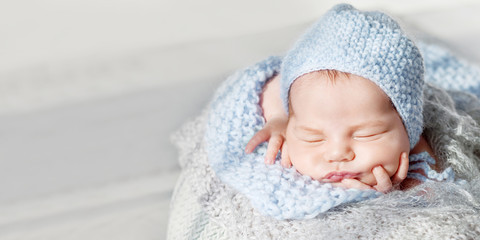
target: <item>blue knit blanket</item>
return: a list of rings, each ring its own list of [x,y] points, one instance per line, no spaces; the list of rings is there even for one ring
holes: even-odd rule
[[[379,197],[382,193],[372,190],[347,189],[335,187],[328,183],[323,183],[302,175],[297,172],[294,167],[288,169],[281,167],[279,156],[273,165],[265,165],[264,160],[267,144],[263,142],[251,155],[244,152],[246,144],[254,134],[264,126],[265,122],[259,102],[262,89],[267,80],[280,71],[281,57],[269,57],[269,58],[243,70],[237,72],[226,80],[219,88],[214,96],[209,109],[205,135],[206,149],[210,165],[219,179],[231,187],[249,198],[253,207],[262,214],[271,216],[277,219],[305,219],[312,218],[339,205]],[[458,59],[444,49],[438,46],[420,43],[419,46],[424,56],[426,71],[426,81],[447,89],[467,91],[474,93],[478,98],[480,91],[480,70],[466,62]],[[454,181],[454,171],[449,167],[442,172],[436,172],[428,166],[436,162],[426,153],[410,155],[410,170],[423,170],[427,176],[409,172],[408,177],[416,178],[422,181]]]

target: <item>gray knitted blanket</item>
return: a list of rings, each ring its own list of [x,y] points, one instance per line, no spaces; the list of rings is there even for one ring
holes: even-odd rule
[[[339,206],[312,219],[304,220],[279,220],[259,214],[251,205],[246,197],[230,188],[220,181],[210,167],[205,152],[203,139],[206,120],[206,112],[194,120],[186,124],[174,137],[180,153],[180,162],[183,172],[172,201],[173,218],[183,219],[182,228],[178,228],[174,235],[171,230],[169,237],[173,239],[355,239],[472,239],[480,237],[480,176],[479,172],[480,160],[480,103],[476,96],[462,91],[447,91],[428,83],[424,91],[425,97],[424,114],[425,124],[424,135],[431,144],[442,168],[448,166],[452,167],[459,178],[465,179],[467,183],[462,185],[444,182],[424,183],[407,191],[395,191],[373,199]],[[174,203],[183,201],[187,207],[176,207]],[[192,208],[196,203],[198,208]],[[171,220],[170,225],[175,225]]]

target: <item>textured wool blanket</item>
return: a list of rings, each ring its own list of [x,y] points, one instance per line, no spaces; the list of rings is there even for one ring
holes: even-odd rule
[[[317,213],[312,219],[286,220],[279,220],[261,213],[252,206],[252,199],[220,180],[214,171],[205,151],[204,130],[206,126],[209,109],[201,116],[188,124],[176,135],[175,140],[180,150],[180,163],[184,170],[173,198],[171,222],[177,218],[190,219],[178,234],[210,239],[249,238],[262,239],[271,238],[275,239],[368,238],[392,239],[397,238],[405,239],[422,237],[431,238],[463,238],[468,239],[480,235],[480,181],[479,177],[480,131],[478,124],[480,120],[480,104],[477,98],[480,84],[479,69],[457,58],[441,47],[425,44],[420,44],[425,58],[427,85],[424,91],[425,95],[424,117],[425,121],[424,135],[431,144],[443,170],[451,166],[457,177],[466,180],[463,184],[433,181],[424,183],[407,191],[396,191],[358,202],[339,205],[327,211]],[[187,214],[191,218],[186,218],[186,206],[196,209]]]

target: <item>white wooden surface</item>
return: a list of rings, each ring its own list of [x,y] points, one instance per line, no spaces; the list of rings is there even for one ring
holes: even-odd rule
[[[44,49],[18,45],[16,49],[33,50],[22,53],[26,61],[15,60],[15,66],[0,73],[0,239],[163,239],[165,235],[170,195],[179,172],[176,160],[176,150],[169,140],[169,136],[184,122],[200,112],[220,81],[233,71],[273,54],[282,54],[320,10],[310,10],[308,16],[279,23],[267,21],[253,30],[247,29],[263,17],[258,13],[256,19],[243,18],[237,33],[231,29],[223,36],[211,31],[209,37],[198,31],[185,35],[179,43],[154,44],[166,35],[148,32],[148,28],[138,30],[136,38],[122,39],[124,32],[118,29],[111,29],[114,33],[101,35],[101,28],[88,29],[95,22],[87,21],[83,33],[88,35],[98,33],[102,41],[120,41],[109,51],[102,51],[103,45],[87,37],[90,45],[82,50],[70,49],[65,56],[60,48],[53,48],[57,54],[46,57]],[[360,1],[363,7],[379,6],[397,14],[407,24],[437,37],[471,60],[480,63],[480,14],[480,4],[473,1],[427,1],[418,4],[413,1],[378,1]],[[88,12],[99,19],[102,14],[108,14],[109,5],[86,1],[73,6],[77,15]],[[145,1],[130,11],[127,7],[134,3],[126,0],[118,3],[119,7],[111,17],[121,19],[120,13],[139,14],[154,2]],[[52,0],[44,0],[47,4],[40,8],[51,7],[61,9],[73,7]],[[257,12],[270,11],[271,2],[265,1],[254,6],[262,8]],[[0,56],[12,56],[13,52],[2,45]],[[81,43],[83,39],[67,38],[65,44]],[[0,34],[20,32],[13,25]],[[202,5],[205,16],[213,14],[214,10]],[[138,24],[147,24],[149,17],[137,18]],[[172,2],[163,1],[179,10],[184,8]],[[42,31],[56,32],[55,28],[46,26]],[[8,44],[15,36],[0,40]],[[312,1],[306,1],[303,6],[314,6]],[[235,10],[233,5],[225,8],[226,12]],[[47,43],[49,37],[37,32]],[[283,10],[291,5],[282,1]],[[60,14],[49,8],[51,15]],[[5,27],[5,21],[0,21],[0,27]],[[51,17],[46,23],[55,24]],[[140,39],[149,37],[147,44]],[[244,2],[253,7],[254,2]],[[208,20],[204,19],[203,24],[207,26]],[[134,31],[127,26],[125,31]],[[5,57],[0,62],[9,62]],[[147,14],[155,15],[153,10]],[[212,4],[216,1],[205,1]]]

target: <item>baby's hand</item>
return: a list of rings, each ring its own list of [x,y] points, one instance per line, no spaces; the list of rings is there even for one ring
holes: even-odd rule
[[[279,117],[277,118],[273,118],[266,122],[264,128],[257,132],[250,140],[247,144],[245,150],[246,153],[252,153],[256,147],[264,141],[268,141],[268,145],[266,154],[265,159],[265,164],[273,164],[275,160],[277,153],[281,148],[282,156],[282,160],[281,162],[284,167],[288,167],[292,166],[287,153],[287,149],[285,141],[285,132],[288,121],[289,120],[283,117]]]
[[[381,166],[378,166],[372,169],[372,172],[375,177],[377,183],[373,186],[368,185],[358,180],[354,179],[344,179],[339,183],[335,183],[331,185],[339,187],[361,189],[365,190],[368,189],[373,189],[380,192],[386,193],[392,190],[396,187],[406,178],[408,170],[409,162],[408,155],[405,151],[400,157],[399,166],[396,172],[391,178],[385,169]]]
[[[393,189],[393,183],[385,169],[381,166],[376,166],[372,171],[376,179],[377,183],[375,186],[371,186],[360,181],[356,179],[344,179],[340,182],[336,183],[332,183],[333,186],[346,188],[349,189],[351,188],[356,189],[366,190],[371,189],[381,192],[386,193]]]

